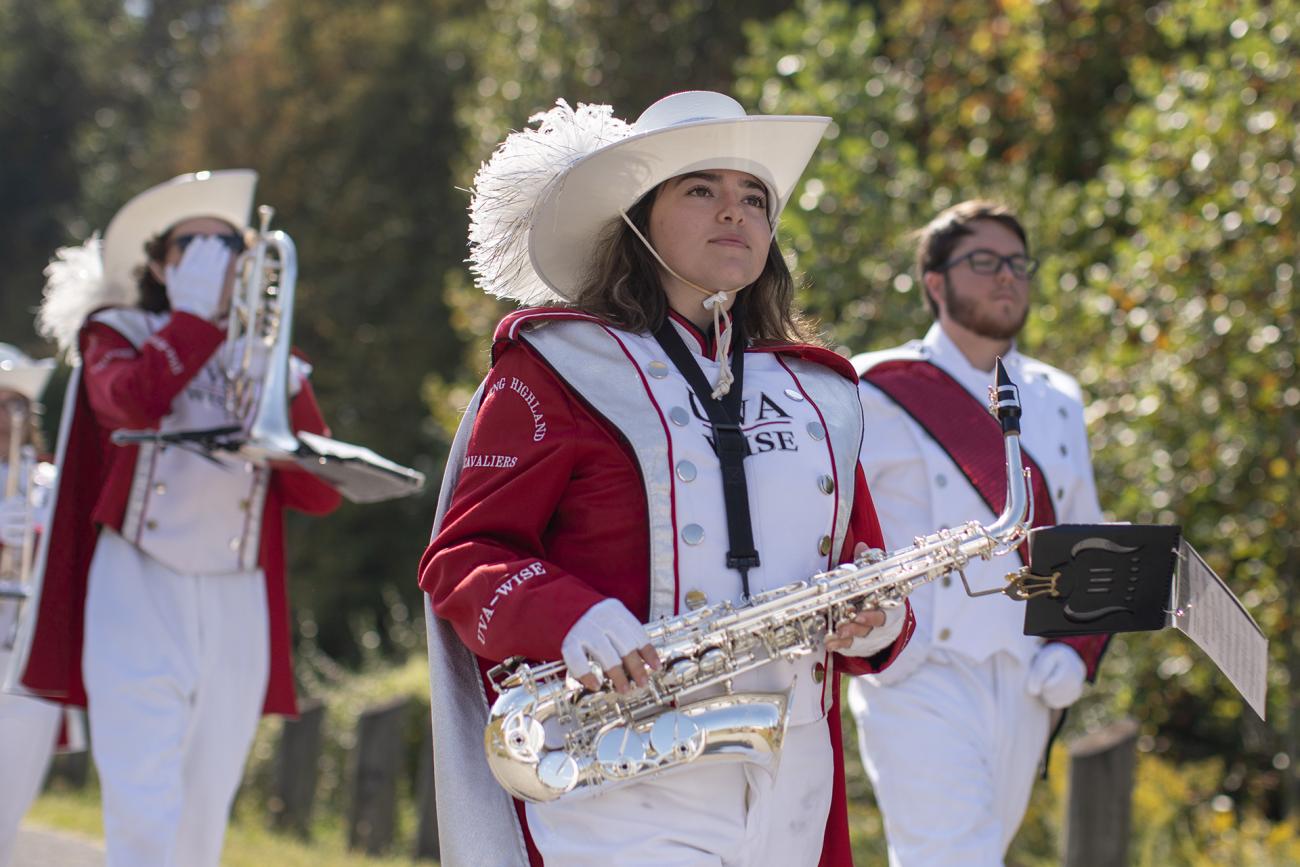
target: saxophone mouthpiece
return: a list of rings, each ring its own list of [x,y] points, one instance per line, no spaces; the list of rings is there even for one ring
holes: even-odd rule
[[[1000,423],[1004,436],[1020,434],[1020,425],[1021,407],[1017,385],[1011,379],[1000,357],[997,357],[995,365],[996,392],[995,394],[994,411]]]

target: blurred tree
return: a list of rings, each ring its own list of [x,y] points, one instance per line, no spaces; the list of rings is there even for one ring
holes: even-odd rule
[[[1276,734],[1258,723],[1207,664],[1195,665],[1187,640],[1165,634],[1117,642],[1098,696],[1075,717],[1084,725],[1112,713],[1133,713],[1144,721],[1152,745],[1178,758],[1224,755],[1229,793],[1265,799],[1278,782],[1274,768],[1294,768],[1300,723],[1286,686],[1295,675],[1296,514],[1293,504],[1298,403],[1295,323],[1297,98],[1295,2],[1027,3],[914,2],[863,6],[807,0],[795,11],[754,30],[737,91],[766,111],[824,113],[836,119],[783,223],[783,233],[808,279],[807,306],[822,316],[831,340],[857,350],[889,345],[920,334],[929,320],[916,291],[908,232],[951,203],[976,196],[999,197],[1019,209],[1046,262],[1023,343],[1030,351],[1078,375],[1093,399],[1090,415],[1103,505],[1123,520],[1177,522],[1241,595],[1291,666],[1274,667],[1272,706],[1291,727]]]
[[[373,650],[390,635],[390,623],[419,615],[416,564],[427,541],[444,445],[422,408],[419,388],[427,372],[455,369],[462,352],[441,293],[449,271],[459,270],[466,228],[463,198],[450,171],[463,146],[454,106],[467,75],[458,3],[398,0],[362,5],[334,0],[282,0],[235,6],[227,43],[192,100],[186,125],[166,156],[174,169],[195,166],[251,166],[260,172],[258,199],[278,208],[274,224],[296,238],[300,265],[293,338],[314,363],[313,383],[335,435],[427,472],[431,483],[422,496],[364,507],[348,505],[329,518],[296,520],[291,526],[290,565],[300,630],[331,655],[355,661],[361,657],[356,641]],[[394,587],[401,593],[385,602],[384,589]]]
[[[0,259],[7,269],[0,285],[0,340],[18,343],[39,354],[49,354],[32,331],[32,311],[39,302],[44,266],[57,246],[82,241],[93,229],[100,229],[124,199],[153,181],[151,158],[157,142],[174,127],[209,56],[219,44],[227,0],[46,0],[40,3],[0,0],[0,197],[6,206],[0,216]]]

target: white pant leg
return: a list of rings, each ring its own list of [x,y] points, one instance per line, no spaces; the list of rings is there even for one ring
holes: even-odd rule
[[[884,818],[891,865],[901,867],[991,867],[1002,864],[1006,848],[1018,828],[1047,735],[1048,711],[1040,701],[1024,694],[1024,666],[1002,653],[980,663],[940,652],[905,680],[890,686],[878,686],[856,678],[850,685],[850,705],[857,723],[861,755]]]
[[[39,792],[55,748],[61,712],[59,705],[26,696],[0,693],[0,867],[8,867],[20,822]],[[0,650],[0,678],[7,669],[11,653]]]
[[[100,535],[89,579],[83,664],[95,761],[100,776],[109,867],[186,867],[218,864],[229,808],[260,711],[267,675],[267,638],[264,584],[259,572],[251,575],[199,576],[177,574],[105,529]]]
[[[218,867],[230,810],[243,775],[244,766],[261,716],[269,673],[269,637],[264,578],[261,572],[246,574],[201,577],[200,596],[203,609],[200,681],[183,773],[184,797],[178,842],[178,863],[187,867]]]
[[[823,720],[787,729],[775,778],[768,787],[761,771],[752,773],[749,856],[745,863],[754,867],[777,865],[784,867],[816,867],[820,860],[833,790],[834,755],[830,742],[828,724]]]

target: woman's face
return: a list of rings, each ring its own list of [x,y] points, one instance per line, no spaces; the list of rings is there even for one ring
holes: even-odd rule
[[[664,261],[683,278],[711,291],[735,290],[753,283],[762,273],[771,241],[771,231],[768,219],[768,194],[764,185],[754,176],[740,171],[719,169],[680,175],[662,184],[650,209],[648,238]],[[697,300],[700,294],[681,284],[670,274],[664,274],[665,290],[672,299],[681,289]]]

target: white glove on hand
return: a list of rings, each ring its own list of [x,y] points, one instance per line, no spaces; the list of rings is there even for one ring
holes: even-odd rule
[[[906,618],[907,606],[903,604],[891,609],[881,609],[886,615],[885,624],[875,628],[866,636],[855,638],[849,646],[839,651],[842,655],[856,657],[870,657],[886,649],[898,638],[902,631]]]
[[[1047,643],[1042,646],[1031,661],[1025,687],[1029,696],[1037,696],[1050,710],[1063,709],[1074,703],[1082,694],[1087,671],[1083,661],[1073,648],[1061,643]]]
[[[9,547],[17,547],[23,544],[27,528],[28,517],[28,506],[22,495],[15,495],[0,501],[0,544]]]
[[[168,265],[165,270],[167,297],[173,310],[186,312],[203,319],[212,319],[219,309],[231,252],[222,241],[210,236],[196,237],[186,248],[179,263],[175,265]]]
[[[622,665],[622,658],[650,642],[644,626],[619,600],[610,598],[592,606],[571,628],[563,640],[561,653],[570,674],[576,678],[590,672],[593,659],[605,672]]]

